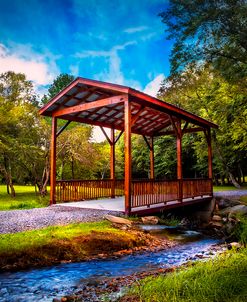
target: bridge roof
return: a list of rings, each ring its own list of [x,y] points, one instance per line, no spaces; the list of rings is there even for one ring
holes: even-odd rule
[[[176,106],[126,86],[114,84],[78,77],[48,102],[45,106],[40,109],[40,115],[53,116],[70,121],[78,122],[120,130],[124,130],[124,101],[128,99],[131,103],[132,127],[132,132],[148,136],[157,136],[167,134],[174,134],[172,123],[179,119],[184,121],[184,132],[194,132],[201,131],[206,128],[218,128],[217,125],[196,115],[191,113]]]

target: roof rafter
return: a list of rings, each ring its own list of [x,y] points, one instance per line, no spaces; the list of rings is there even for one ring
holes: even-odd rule
[[[127,99],[127,97],[124,93],[123,95],[120,95],[107,98],[96,101],[86,103],[82,104],[67,108],[59,109],[52,114],[53,117],[57,117],[73,113],[81,112],[86,110],[93,109],[100,107],[102,107],[115,104],[122,102]]]

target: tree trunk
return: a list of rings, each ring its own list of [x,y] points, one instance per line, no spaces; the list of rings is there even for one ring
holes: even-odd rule
[[[231,182],[235,187],[239,189],[240,187],[241,189],[241,187],[234,177],[232,173],[231,173],[227,164],[223,156],[222,156],[220,148],[218,144],[217,138],[215,132],[213,132],[212,139],[213,139],[215,144],[216,150],[221,161],[223,166],[224,166],[226,174],[228,174],[225,176],[228,176]]]

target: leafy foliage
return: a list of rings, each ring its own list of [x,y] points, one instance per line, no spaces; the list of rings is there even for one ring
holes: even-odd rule
[[[247,69],[247,4],[246,0],[219,0],[215,1],[199,0],[171,0],[170,5],[166,11],[160,14],[164,23],[167,27],[166,30],[168,38],[175,41],[171,56],[171,74],[178,73],[186,67],[189,63],[202,61],[211,62],[213,66],[223,74],[227,79],[237,81],[241,80],[246,81]]]
[[[45,104],[53,97],[57,94],[64,88],[68,85],[74,80],[74,76],[66,74],[60,74],[53,82],[50,86],[48,90],[48,94],[43,96],[42,100],[41,100],[43,104]]]
[[[247,107],[246,96],[244,90],[238,86],[225,81],[220,74],[215,71],[209,64],[197,66],[193,64],[187,67],[185,71],[170,77],[164,81],[159,93],[159,96],[165,100],[207,119],[219,125],[219,130],[213,132],[214,162],[214,170],[216,178],[223,178],[227,177],[233,179],[247,172],[246,159],[247,142],[246,137],[246,117]],[[204,135],[200,134],[196,135],[194,134],[190,144],[186,143],[190,140],[191,135],[184,136],[184,146],[185,150],[192,145],[191,155],[196,157],[196,162],[194,162],[194,168],[200,172],[206,171],[207,163],[207,150]],[[193,157],[188,160],[193,164]]]

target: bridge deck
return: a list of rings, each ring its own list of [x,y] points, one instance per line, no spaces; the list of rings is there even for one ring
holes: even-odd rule
[[[78,208],[95,209],[112,211],[125,213],[124,197],[116,197],[115,199],[109,198],[91,200],[71,202],[61,203],[56,206],[74,207]],[[177,200],[151,205],[150,207],[144,206],[132,208],[131,211],[132,214],[141,214],[159,212],[157,211],[173,208],[180,207],[197,203],[202,202],[208,200],[212,198],[212,196],[208,195],[192,198],[184,198],[181,202]]]

